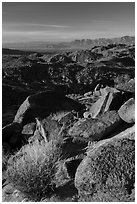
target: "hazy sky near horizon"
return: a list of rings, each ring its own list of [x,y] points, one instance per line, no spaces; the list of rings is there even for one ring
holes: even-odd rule
[[[2,29],[3,43],[10,42],[20,42],[43,41],[70,41],[76,39],[90,38],[91,39],[105,37],[105,38],[118,37],[126,35],[135,35],[135,3],[131,2],[66,2],[4,2],[2,4]]]

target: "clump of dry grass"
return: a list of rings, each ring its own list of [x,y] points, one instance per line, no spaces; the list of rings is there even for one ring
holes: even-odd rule
[[[56,141],[51,141],[48,143],[44,143],[36,141],[36,142],[24,146],[22,149],[9,159],[7,173],[9,181],[19,190],[32,200],[35,201],[39,201],[45,197],[46,197],[50,196],[53,192],[55,188],[55,175],[57,171],[58,167],[58,161],[60,160],[62,151],[61,149],[61,145]]]

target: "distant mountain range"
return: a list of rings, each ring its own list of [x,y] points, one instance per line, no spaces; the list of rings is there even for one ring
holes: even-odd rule
[[[2,48],[2,54],[6,55],[4,54],[13,55],[28,55],[33,53],[35,52],[29,51],[25,51],[13,49],[6,48]]]
[[[85,49],[89,49],[95,46],[103,46],[110,44],[115,44],[113,43],[120,44],[126,44],[130,45],[135,44],[135,37],[133,36],[122,36],[124,37],[114,38],[108,39],[108,38],[90,39],[75,40],[71,42],[67,42],[55,43],[42,42],[18,43],[5,43],[3,44],[3,48],[9,48],[23,50],[41,51],[45,51],[50,50],[48,51],[63,50],[61,51],[68,50],[72,50]]]

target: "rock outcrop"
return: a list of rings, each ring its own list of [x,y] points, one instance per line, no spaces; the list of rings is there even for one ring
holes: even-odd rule
[[[35,118],[36,117],[45,118],[51,114],[51,113],[55,113],[63,110],[64,111],[70,111],[74,110],[76,111],[80,111],[86,107],[84,105],[65,96],[60,94],[53,91],[45,91],[47,92],[42,92],[28,97],[20,107],[14,119],[14,122],[25,125],[26,124],[29,122],[33,122]]]
[[[132,95],[131,93],[127,92],[123,92],[111,87],[108,87],[108,86],[104,88],[99,90],[100,94],[99,99],[84,113],[84,117],[87,118],[95,118],[103,113],[104,113],[111,110],[118,110],[125,101],[129,99]]]
[[[134,139],[135,133],[135,129],[136,128],[132,127],[110,139],[102,141],[96,144],[92,147],[88,149],[87,155],[80,164],[77,170],[75,178],[75,185],[79,192],[79,195],[82,199],[82,201],[88,201],[88,197],[90,202],[99,201],[106,202],[118,201],[122,201],[126,200],[125,197],[130,197],[134,188],[135,176],[135,143]]]

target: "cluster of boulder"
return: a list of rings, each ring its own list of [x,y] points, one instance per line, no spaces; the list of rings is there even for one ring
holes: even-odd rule
[[[2,139],[4,152],[14,150],[21,147],[25,143],[32,142],[35,140],[43,140],[47,143],[51,140],[60,140],[64,141],[64,154],[67,155],[65,166],[70,177],[74,179],[74,185],[78,192],[79,201],[134,201],[134,192],[135,174],[134,170],[135,156],[135,140],[134,142],[135,130],[134,126],[135,122],[135,90],[134,86],[135,82],[133,78],[126,85],[126,90],[122,87],[115,88],[111,87],[98,85],[93,92],[87,93],[77,100],[74,100],[60,93],[52,91],[41,92],[27,97],[18,110],[12,123],[3,127],[2,131],[3,135]]]

